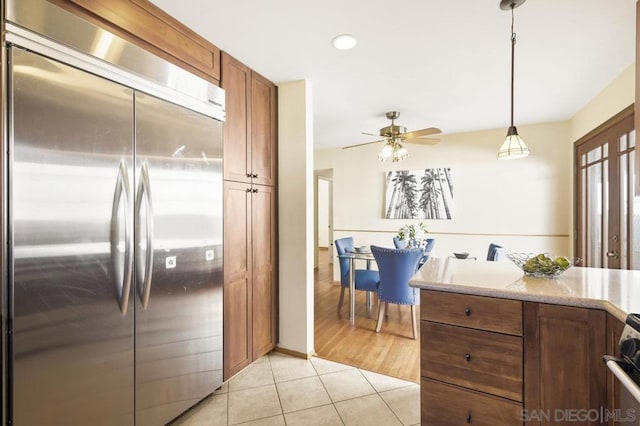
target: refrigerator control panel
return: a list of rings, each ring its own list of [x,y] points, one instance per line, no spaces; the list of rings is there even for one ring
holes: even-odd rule
[[[214,250],[206,250],[205,253],[205,261],[210,261],[214,260]]]
[[[167,256],[165,260],[166,268],[167,269],[171,269],[176,267],[176,256]]]

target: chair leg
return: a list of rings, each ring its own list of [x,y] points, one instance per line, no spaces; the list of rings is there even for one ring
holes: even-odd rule
[[[415,305],[411,305],[411,314],[413,333],[413,338],[414,340],[417,339],[417,333],[418,333],[417,329],[417,325],[416,312]]]
[[[383,320],[386,310],[387,306],[387,302],[380,302],[379,305],[378,319],[376,327],[376,333],[380,332]]]
[[[345,289],[345,287],[341,287],[341,289],[338,306],[337,309],[338,313],[340,313],[342,305],[343,305]]]
[[[373,304],[372,301],[372,295],[371,297],[372,292],[367,291],[366,294],[366,300],[367,312],[371,312]]]

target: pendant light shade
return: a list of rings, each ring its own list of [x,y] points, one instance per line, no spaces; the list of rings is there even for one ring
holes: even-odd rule
[[[511,126],[508,131],[506,138],[499,150],[497,156],[498,159],[517,159],[527,157],[529,154],[529,149],[519,135],[515,126]]]
[[[511,120],[507,135],[497,154],[497,159],[517,159],[527,157],[530,152],[528,148],[518,133],[514,123],[514,58],[516,39],[516,35],[514,31],[514,9],[522,4],[527,0],[502,0],[499,7],[503,10],[510,10],[512,15],[511,34]]]

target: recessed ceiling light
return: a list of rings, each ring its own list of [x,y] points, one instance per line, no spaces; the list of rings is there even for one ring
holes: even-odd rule
[[[356,39],[353,35],[349,34],[340,34],[333,38],[332,43],[335,48],[341,50],[348,50],[354,48],[357,42]]]

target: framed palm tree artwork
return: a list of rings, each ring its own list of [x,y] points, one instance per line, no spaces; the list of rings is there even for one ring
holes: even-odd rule
[[[389,171],[386,176],[385,218],[390,219],[451,219],[453,210],[453,191],[452,174],[450,168],[433,168],[424,170],[400,171]]]

